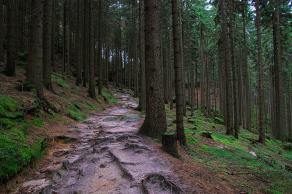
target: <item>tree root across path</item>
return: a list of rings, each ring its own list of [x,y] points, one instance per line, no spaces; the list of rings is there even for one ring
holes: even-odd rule
[[[184,193],[184,186],[169,166],[169,162],[160,157],[160,151],[155,147],[150,139],[137,134],[139,125],[142,119],[134,109],[135,101],[128,95],[118,94],[120,102],[117,106],[110,108],[102,113],[96,115],[82,123],[72,127],[72,133],[78,133],[78,138],[74,138],[74,140],[69,148],[58,150],[54,150],[52,162],[43,167],[36,175],[22,184],[14,193],[76,193],[117,194],[137,194],[141,193],[150,194],[171,194]],[[68,138],[64,138],[60,136],[59,141],[66,143]]]

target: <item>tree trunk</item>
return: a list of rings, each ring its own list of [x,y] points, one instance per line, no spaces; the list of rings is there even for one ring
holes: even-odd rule
[[[98,94],[101,95],[102,95],[102,90],[103,86],[102,79],[103,79],[102,72],[103,68],[102,59],[102,36],[101,34],[102,30],[101,31],[102,25],[102,15],[103,17],[102,10],[102,4],[103,6],[102,0],[99,0],[99,6],[98,4],[99,9],[98,14],[98,57],[98,66],[99,68],[98,73],[99,71],[98,78]]]
[[[17,42],[18,38],[17,34],[18,26],[17,22],[18,20],[17,15],[18,7],[17,9],[18,1],[16,0],[9,0],[7,3],[8,12],[7,31],[7,40],[8,38],[7,45],[8,45],[7,52],[7,62],[5,70],[5,74],[8,76],[15,76],[16,74],[16,69],[17,49]]]
[[[163,97],[163,89],[162,74],[162,70],[160,62],[160,40],[159,35],[158,0],[146,0],[145,3],[145,44],[146,42],[145,50],[145,54],[146,74],[146,115],[145,120],[141,128],[141,132],[147,135],[152,136],[159,136],[166,131],[167,126],[166,121],[165,107]]]
[[[144,1],[139,1],[139,17],[140,21],[139,32],[140,35],[139,40],[140,40],[139,45],[139,49],[140,67],[140,83],[139,102],[139,109],[143,111],[145,111],[146,107],[146,95],[145,70],[145,34],[144,29],[145,31],[144,19],[145,21],[144,14]]]
[[[5,35],[4,20],[4,11],[3,7],[4,3],[4,0],[0,0],[0,28],[2,32],[0,34],[0,61],[3,62],[4,62],[4,41]]]
[[[95,48],[94,27],[95,27],[94,22],[94,16],[95,18],[94,12],[94,8],[93,4],[91,0],[88,0],[87,5],[89,25],[88,28],[89,39],[88,43],[89,49],[89,63],[90,61],[89,68],[89,96],[94,99],[96,99],[95,84],[96,86],[95,77],[95,70],[94,66],[95,66],[94,62],[95,62],[94,58]]]
[[[51,74],[52,72],[52,25],[52,0],[44,0],[44,5],[43,24],[43,66],[44,70],[43,73],[44,85],[48,90],[52,90]]]
[[[36,88],[37,92],[37,96],[41,99],[43,99],[43,42],[42,35],[43,31],[42,27],[43,27],[42,23],[43,13],[43,5],[42,1],[38,0],[32,0],[32,23],[31,28],[32,26],[31,35],[30,56],[30,60],[33,72],[33,80],[32,78],[33,83]]]
[[[184,85],[183,77],[182,48],[181,29],[180,10],[180,5],[178,0],[172,0],[172,12],[173,30],[173,34],[174,56],[174,62],[175,78],[175,82],[176,104],[176,122],[177,138],[181,145],[186,145],[186,140],[184,132],[184,92],[183,94],[184,90],[183,91]]]
[[[78,11],[77,15],[78,13],[77,37],[77,74],[76,85],[78,85],[78,86],[82,84],[82,78],[83,60],[83,21],[84,23],[83,14],[83,9],[84,1],[82,0],[77,0]]]
[[[280,8],[281,2],[277,0],[274,0],[274,6],[275,10],[273,14],[273,34],[274,56],[273,79],[274,86],[273,84],[273,97],[274,101],[273,108],[272,133],[274,137],[280,139],[284,140],[286,136],[286,125],[285,104],[283,84],[282,71],[282,61],[281,56],[282,58],[281,49],[281,40],[280,17]]]
[[[263,78],[264,74],[262,60],[262,55],[261,36],[261,15],[260,4],[260,0],[256,0],[255,6],[256,8],[256,28],[257,34],[257,55],[258,75],[258,95],[259,93],[258,100],[258,106],[259,110],[258,119],[259,142],[264,144],[265,143],[265,139],[264,120],[264,95]]]

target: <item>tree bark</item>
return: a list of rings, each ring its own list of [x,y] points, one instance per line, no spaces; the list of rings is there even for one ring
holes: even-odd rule
[[[274,0],[273,3],[275,10],[274,8],[273,19],[273,34],[274,56],[274,64],[272,74],[273,72],[272,78],[273,76],[273,101],[274,99],[273,108],[272,133],[274,137],[280,139],[284,140],[286,136],[286,123],[285,104],[283,83],[282,72],[282,66],[281,39],[280,16],[280,7],[281,3],[280,0]]]
[[[145,70],[145,34],[144,29],[145,31],[144,19],[145,21],[144,14],[144,1],[139,1],[139,21],[140,19],[139,32],[140,35],[139,40],[140,40],[139,45],[140,71],[140,82],[139,101],[139,110],[145,111],[146,107],[146,95]]]
[[[89,37],[88,45],[89,47],[89,62],[90,60],[89,69],[89,96],[94,99],[96,99],[95,84],[96,86],[95,77],[95,59],[94,61],[95,55],[94,57],[95,50],[95,46],[94,29],[95,25],[94,24],[94,16],[95,18],[94,11],[94,6],[91,4],[93,4],[91,0],[88,1],[88,5],[89,27],[88,31]]]
[[[159,35],[158,0],[146,0],[145,3],[145,54],[146,74],[146,115],[145,120],[141,128],[141,133],[151,136],[159,136],[166,131],[167,126],[166,121],[165,107],[163,97],[163,89],[162,74],[162,70],[160,62],[160,40]]]
[[[103,85],[102,81],[103,77],[102,72],[103,68],[102,57],[102,33],[102,19],[103,15],[102,10],[103,3],[101,2],[104,0],[99,0],[98,9],[99,9],[98,14],[98,57],[98,68],[99,66],[98,75],[98,94],[101,95],[102,95],[102,91]]]
[[[15,76],[16,74],[16,68],[17,50],[17,42],[18,38],[17,33],[18,28],[16,27],[18,26],[17,22],[18,20],[17,15],[18,7],[17,9],[18,1],[16,0],[9,0],[7,3],[8,14],[7,23],[7,46],[8,44],[7,53],[7,62],[5,70],[5,74],[8,76]]]
[[[44,0],[44,5],[43,24],[43,70],[44,85],[48,90],[52,90],[51,74],[52,72],[52,12],[53,14],[52,5],[52,0]]]
[[[3,29],[1,30],[2,32],[0,34],[0,61],[4,62],[4,41],[5,35],[4,20],[4,11],[3,7],[4,3],[4,0],[0,0],[0,29]]]
[[[180,5],[178,0],[173,0],[171,1],[172,5],[172,11],[173,31],[173,35],[174,57],[174,62],[175,78],[175,82],[176,104],[176,124],[177,136],[178,140],[181,145],[186,145],[186,140],[184,132],[184,89],[183,91],[184,85],[183,77],[182,48],[181,29],[180,10]]]
[[[43,14],[43,1],[37,0],[32,0],[32,23],[31,28],[32,26],[31,35],[30,56],[30,60],[33,72],[33,80],[32,78],[33,83],[36,88],[37,92],[37,96],[41,99],[43,99],[43,38],[42,40],[43,28],[42,22]]]
[[[260,4],[260,0],[256,0],[255,4],[256,10],[256,20],[257,48],[257,55],[258,75],[258,95],[259,93],[258,100],[258,106],[259,110],[258,119],[259,142],[264,144],[265,143],[265,139],[264,120],[264,93],[263,76],[264,76],[262,60],[262,55],[261,36],[261,15]]]

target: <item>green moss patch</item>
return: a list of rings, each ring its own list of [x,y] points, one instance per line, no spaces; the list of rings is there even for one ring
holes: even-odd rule
[[[66,89],[70,88],[69,84],[68,83],[62,76],[62,75],[57,74],[53,74],[52,77],[52,81],[56,82],[58,86],[59,86]]]
[[[80,107],[78,105],[74,104],[73,104],[71,105],[70,105],[67,111],[69,117],[77,121],[81,121],[85,119],[86,119],[86,114],[82,112]]]
[[[28,144],[27,136],[26,132],[28,128],[34,126],[41,127],[45,124],[41,119],[37,118],[33,118],[32,120],[25,120],[21,111],[19,111],[20,105],[13,99],[4,95],[0,95],[0,182],[4,182],[12,176],[17,174],[22,168],[29,164],[32,159],[40,157],[42,153],[42,148],[43,140],[41,139],[36,140],[32,145]]]
[[[107,102],[111,104],[117,104],[118,102],[118,101],[107,88],[103,88],[102,91],[102,95]]]
[[[223,119],[220,117],[206,118],[203,113],[197,110],[192,117],[185,119],[185,132],[188,144],[189,152],[194,160],[208,167],[212,171],[224,174],[226,179],[230,179],[234,186],[239,187],[250,193],[254,193],[258,191],[271,194],[278,193],[291,193],[292,177],[292,172],[289,170],[292,165],[292,151],[288,149],[283,149],[288,146],[284,144],[280,141],[272,139],[267,139],[266,145],[257,144],[258,134],[242,129],[240,129],[239,139],[225,135],[225,128],[223,125]],[[175,120],[175,113],[166,106],[166,112],[169,119]],[[211,132],[212,139],[201,137],[203,132]],[[259,184],[261,188],[258,187]]]

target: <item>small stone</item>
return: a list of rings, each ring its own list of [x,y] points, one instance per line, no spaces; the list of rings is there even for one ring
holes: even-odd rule
[[[70,161],[66,160],[62,162],[62,167],[66,170],[70,169],[69,168],[69,162]]]

